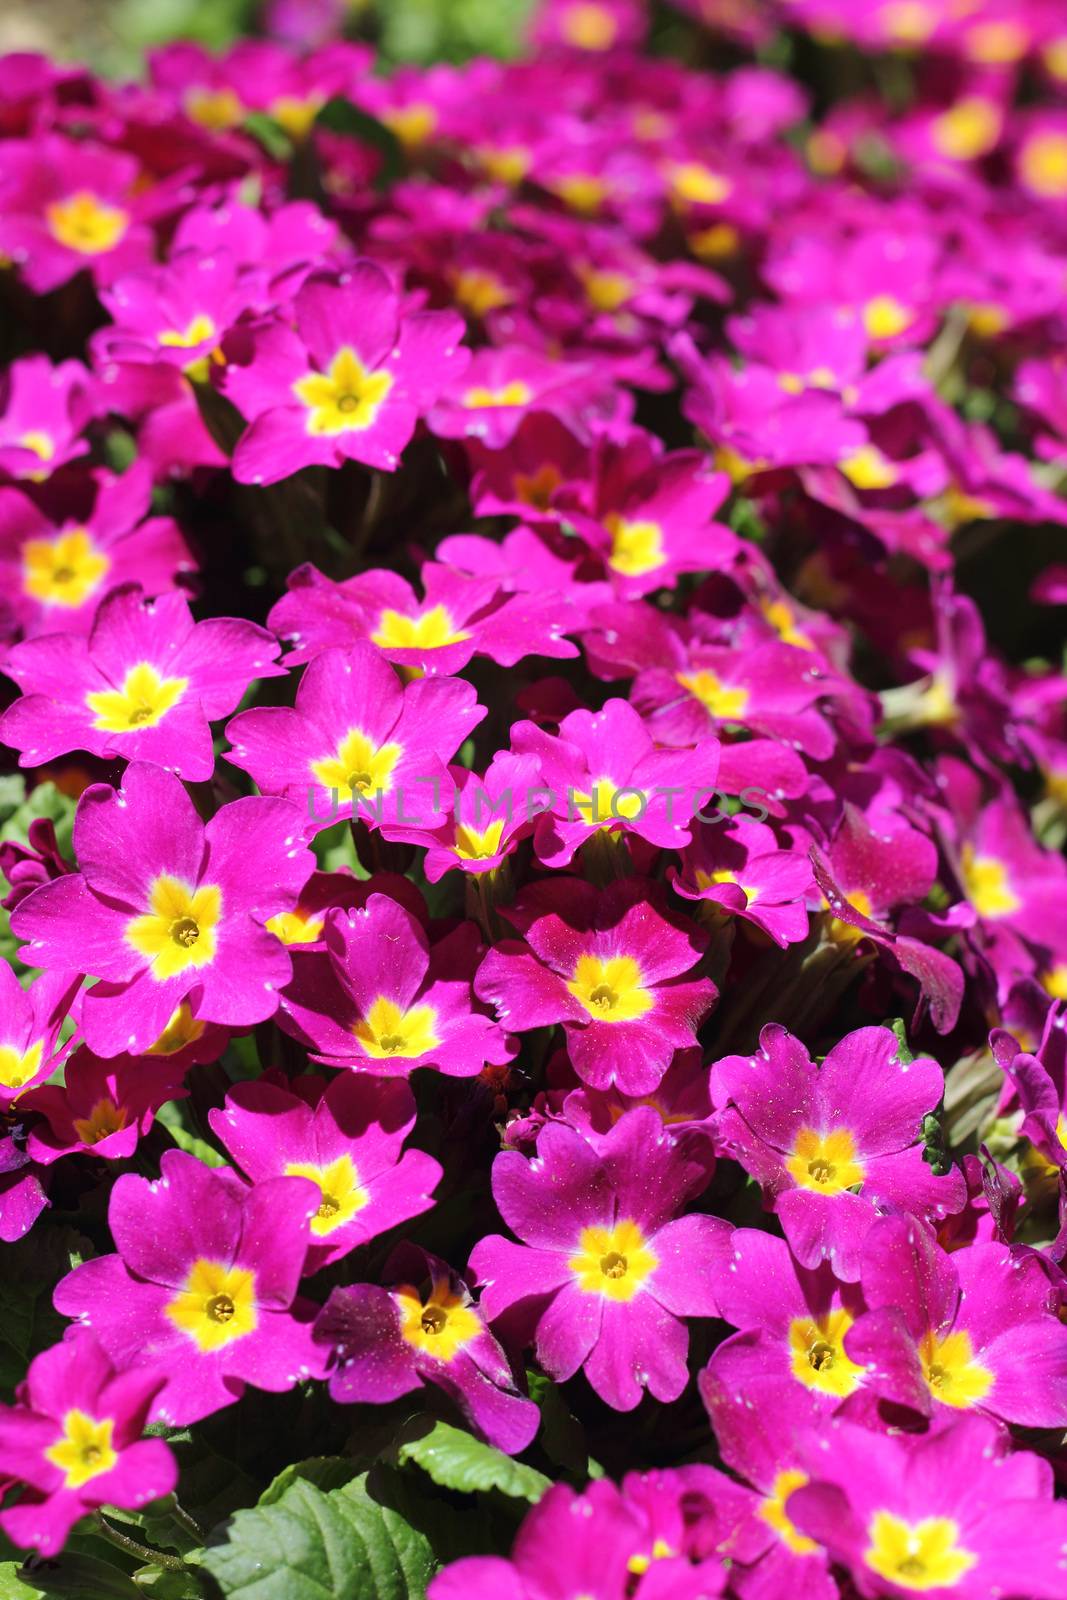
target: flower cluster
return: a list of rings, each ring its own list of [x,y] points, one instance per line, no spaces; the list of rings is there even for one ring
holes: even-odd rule
[[[354,1517],[378,1590],[449,1600],[827,1600],[1067,1598],[1067,1506],[1056,1494],[1067,1424],[1067,702],[1056,609],[1066,602],[1067,25],[1057,0],[679,0],[667,23],[641,0],[540,0],[521,59],[383,71],[341,0],[271,0],[258,37],[216,55],[185,42],[152,53],[144,82],[119,84],[30,55],[0,58],[0,289],[10,333],[0,380],[0,873],[0,1232],[13,1286],[12,1385],[0,1410],[0,1527],[16,1546],[55,1558],[80,1520],[125,1565],[91,1581],[191,1595],[244,1592],[240,1554],[263,1518],[265,1562],[313,1560],[290,1524],[323,1496],[315,1540]]]

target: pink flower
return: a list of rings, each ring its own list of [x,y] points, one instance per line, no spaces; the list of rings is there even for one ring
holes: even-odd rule
[[[567,866],[583,843],[602,833],[634,835],[660,848],[678,848],[690,842],[689,821],[714,794],[719,762],[719,741],[706,736],[692,749],[681,751],[657,749],[648,726],[628,702],[613,697],[596,713],[580,709],[563,718],[556,738],[529,722],[516,723],[511,730],[512,748],[520,755],[535,755],[540,765],[540,781],[548,797],[547,808],[539,810],[533,838],[538,857],[550,867]]]
[[[713,1097],[722,1110],[718,1127],[723,1148],[760,1182],[767,1208],[777,1212],[789,1244],[801,1265],[811,1268],[828,1259],[838,1277],[850,1283],[859,1277],[862,1240],[879,1211],[893,1207],[925,1219],[941,1218],[963,1206],[966,1191],[958,1168],[940,1178],[923,1159],[922,1120],[942,1101],[944,1082],[940,1066],[931,1059],[902,1060],[897,1036],[887,1028],[867,1027],[848,1034],[832,1048],[820,1066],[812,1062],[804,1046],[777,1023],[762,1028],[759,1050],[752,1057],[728,1056],[713,1064]]]
[[[692,1045],[697,1027],[717,997],[714,985],[706,978],[684,978],[698,961],[705,939],[691,923],[662,912],[651,884],[629,878],[600,892],[578,879],[562,878],[529,888],[508,916],[523,929],[523,941],[506,940],[488,953],[479,970],[474,992],[496,1006],[498,1020],[519,1031],[563,1022],[571,1059],[579,1076],[594,1089],[615,1086],[623,1093],[643,1095],[656,1090],[675,1050]]]
[[[611,415],[612,387],[608,378],[591,365],[556,361],[531,349],[513,345],[503,348],[477,350],[464,373],[454,378],[430,412],[428,422],[432,432],[443,438],[472,438],[495,450],[508,444],[526,415],[536,412],[552,414],[579,434],[587,432],[587,424],[593,417]],[[615,396],[614,409],[621,403]]]
[[[681,867],[667,869],[673,889],[685,898],[720,915],[741,917],[766,933],[782,948],[806,938],[809,924],[805,902],[813,887],[810,862],[804,854],[779,847],[773,829],[742,816],[719,824],[705,824],[696,831],[692,841],[681,853]]]
[[[57,468],[86,453],[89,446],[81,435],[94,410],[90,375],[79,361],[70,360],[54,365],[45,356],[31,355],[13,363],[5,374],[0,409],[0,473],[17,479],[38,482],[47,479]]]
[[[442,1175],[440,1164],[422,1150],[401,1150],[415,1123],[415,1102],[408,1085],[397,1079],[375,1079],[362,1074],[344,1074],[329,1081],[308,1075],[288,1082],[279,1074],[269,1073],[256,1081],[236,1084],[227,1095],[224,1109],[212,1109],[207,1116],[213,1132],[253,1184],[278,1176],[303,1176],[319,1186],[320,1202],[310,1222],[312,1240],[305,1270],[310,1274],[434,1205],[430,1195]]]
[[[251,424],[237,444],[233,465],[234,476],[243,483],[272,483],[314,463],[339,467],[348,458],[385,470],[394,471],[420,417],[467,362],[467,352],[460,347],[464,324],[455,314],[443,312],[404,312],[400,296],[380,266],[361,260],[335,281],[309,280],[292,301],[295,329],[281,320],[263,323],[252,335],[250,359],[222,370],[221,389]]]
[[[0,190],[5,198],[0,224],[0,251],[15,261],[26,284],[36,295],[50,292],[83,270],[90,270],[97,281],[105,283],[151,257],[154,235],[145,220],[167,205],[167,188],[137,187],[141,172],[137,161],[127,153],[47,134],[25,141],[7,140],[0,148]]]
[[[121,1057],[103,1061],[83,1046],[66,1061],[63,1085],[43,1085],[28,1092],[21,1106],[45,1119],[29,1127],[26,1148],[33,1159],[45,1166],[70,1153],[87,1152],[107,1160],[122,1160],[132,1155],[140,1139],[148,1132],[161,1105],[186,1097],[188,1091],[182,1085],[183,1064],[167,1057]]]
[[[160,1037],[183,1000],[201,1020],[242,1027],[272,1016],[292,967],[284,947],[264,925],[268,917],[292,907],[311,866],[298,810],[284,801],[243,798],[223,807],[205,828],[179,780],[161,768],[137,761],[128,768],[118,791],[100,783],[83,792],[74,823],[74,848],[81,870],[38,887],[12,913],[12,931],[29,941],[28,953],[37,966],[83,971],[100,980],[83,998],[82,1025],[89,1048],[104,1056],[142,1052]]]
[[[91,1332],[78,1330],[34,1359],[12,1407],[0,1408],[0,1478],[25,1485],[17,1501],[0,1513],[0,1525],[15,1543],[49,1557],[59,1552],[75,1522],[104,1505],[135,1509],[169,1494],[177,1484],[177,1462],[162,1439],[141,1439],[152,1404],[167,1379],[159,1367],[133,1375],[115,1369]]]
[[[437,1257],[410,1244],[395,1250],[384,1268],[389,1287],[365,1284],[334,1289],[315,1322],[314,1338],[331,1355],[330,1395],[338,1403],[384,1403],[432,1383],[449,1395],[474,1431],[498,1448],[514,1454],[528,1447],[541,1422],[537,1405],[519,1393],[506,1354],[490,1332],[463,1279]]]
[[[15,488],[0,488],[0,568],[5,594],[25,635],[54,632],[88,634],[100,600],[113,588],[135,580],[150,594],[159,595],[174,588],[179,575],[194,571],[194,562],[175,522],[169,517],[146,516],[151,504],[152,476],[147,464],[135,461],[120,477],[100,470],[93,475],[93,497],[77,511],[53,521]]]
[[[372,570],[336,584],[307,564],[289,575],[288,592],[273,608],[268,623],[292,649],[287,662],[297,664],[332,646],[346,647],[367,639],[389,660],[410,676],[458,674],[476,654],[509,668],[530,654],[559,658],[577,656],[577,647],[560,636],[567,625],[576,632],[583,618],[579,610],[569,617],[567,602],[553,597],[507,596],[494,579],[469,577],[429,560],[421,567],[422,600],[402,577],[388,570]]]
[[[295,955],[293,980],[283,998],[280,1024],[328,1064],[392,1076],[426,1066],[460,1078],[476,1076],[488,1062],[503,1063],[513,1054],[501,1032],[488,1016],[473,1008],[471,983],[481,943],[474,924],[462,923],[432,947],[422,926],[410,912],[384,894],[372,893],[364,905],[347,913],[334,911],[327,920],[325,939],[327,952]]]
[[[448,785],[446,763],[485,714],[471,685],[456,678],[421,679],[405,686],[372,643],[363,640],[347,650],[332,648],[317,654],[305,671],[296,692],[295,708],[273,707],[240,712],[228,725],[230,763],[248,772],[263,791],[293,799],[314,829],[330,825],[340,817],[355,815],[366,821],[432,825],[441,812]]]
[[[280,647],[266,630],[237,618],[211,618],[195,624],[186,600],[177,592],[150,599],[133,584],[114,591],[100,604],[89,636],[53,632],[16,645],[0,665],[23,692],[0,718],[0,739],[21,752],[21,766],[40,766],[69,751],[82,749],[99,756],[153,761],[191,782],[206,781],[215,769],[210,723],[232,713],[253,679],[285,675],[274,663]]]
[[[322,1361],[311,1340],[310,1307],[295,1298],[309,1243],[309,1222],[320,1200],[317,1186],[304,1177],[275,1177],[249,1188],[229,1169],[211,1169],[181,1150],[168,1150],[161,1159],[162,1178],[154,1182],[126,1173],[112,1186],[108,1221],[118,1252],[84,1262],[60,1281],[53,1296],[57,1310],[92,1328],[108,1356],[123,1372],[147,1368],[166,1379],[153,1396],[151,1419],[179,1426],[196,1421],[239,1399],[247,1384],[276,1392],[289,1389],[302,1378],[321,1375]]]
[[[75,1000],[80,984],[78,973],[70,970],[43,973],[24,989],[8,961],[0,964],[0,1107],[7,1108],[30,1088],[50,1076],[60,1064],[66,1051],[59,1048],[60,1032]]]
[[[534,1339],[538,1362],[559,1382],[569,1378],[581,1367],[595,1391],[616,1411],[636,1408],[646,1387],[659,1401],[675,1400],[687,1383],[688,1336],[681,1318],[718,1315],[715,1285],[718,1245],[731,1231],[721,1219],[700,1215],[677,1218],[677,1211],[707,1185],[704,1144],[664,1138],[660,1116],[645,1106],[625,1114],[595,1152],[574,1129],[551,1123],[542,1130],[532,1162],[513,1150],[500,1153],[493,1164],[493,1194],[504,1221],[523,1242],[517,1245],[498,1235],[483,1237],[471,1255],[471,1267],[482,1287],[482,1307],[491,1322],[505,1315]]]

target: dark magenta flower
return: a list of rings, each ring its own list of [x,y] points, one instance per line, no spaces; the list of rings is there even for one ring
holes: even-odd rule
[[[476,1432],[501,1449],[514,1454],[528,1447],[541,1421],[537,1406],[519,1393],[507,1356],[488,1328],[463,1279],[438,1258],[414,1246],[400,1246],[385,1265],[388,1288],[366,1283],[334,1289],[316,1320],[313,1337],[330,1358],[329,1386],[332,1399],[344,1403],[383,1403],[430,1384],[444,1389]]]
[[[63,1084],[44,1084],[28,1092],[20,1108],[44,1119],[28,1128],[27,1151],[42,1166],[75,1152],[87,1152],[111,1161],[129,1157],[149,1129],[160,1106],[188,1095],[182,1084],[183,1063],[164,1056],[118,1057],[103,1061],[83,1046],[66,1061]]]

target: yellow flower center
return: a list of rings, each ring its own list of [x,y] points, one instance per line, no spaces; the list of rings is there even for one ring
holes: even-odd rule
[[[649,520],[630,521],[615,513],[610,513],[602,520],[612,539],[612,549],[607,565],[626,576],[641,576],[664,565],[667,559],[663,549],[662,529],[659,524]]]
[[[315,943],[321,937],[324,926],[324,914],[305,914],[298,911],[280,913],[268,919],[265,925],[268,930],[273,933],[286,945],[299,945]]]
[[[824,1133],[805,1126],[798,1132],[793,1150],[786,1162],[786,1168],[798,1186],[827,1194],[838,1194],[863,1182],[866,1170],[858,1157],[852,1134],[843,1127]]]
[[[85,697],[86,706],[94,713],[93,728],[114,733],[125,733],[158,726],[169,712],[180,702],[189,680],[184,677],[162,677],[154,665],[142,661],[128,670],[119,689],[88,692]]]
[[[342,346],[325,372],[310,372],[292,384],[292,390],[307,408],[306,432],[313,437],[335,437],[350,432],[364,431],[372,426],[394,383],[393,375],[385,371],[368,371],[350,346]]]
[[[309,1178],[319,1186],[321,1196],[319,1205],[310,1225],[312,1233],[320,1237],[328,1235],[351,1220],[369,1201],[369,1194],[360,1181],[357,1169],[347,1152],[328,1165],[321,1166],[306,1162],[291,1162],[286,1165],[284,1174]]]
[[[787,603],[782,600],[771,600],[764,598],[759,603],[759,609],[767,622],[784,642],[809,651],[814,648],[811,638],[797,627],[794,615]]]
[[[211,131],[220,131],[238,126],[244,118],[244,107],[234,90],[229,87],[213,90],[202,87],[193,87],[185,94],[183,104],[187,115],[201,126]]]
[[[840,1308],[819,1319],[798,1317],[791,1322],[789,1332],[790,1364],[793,1376],[806,1387],[837,1398],[847,1398],[861,1385],[864,1370],[849,1358],[844,1349],[843,1341],[852,1325],[853,1318],[844,1310]]]
[[[51,234],[62,245],[80,254],[97,255],[112,250],[128,230],[130,220],[127,211],[101,201],[89,191],[83,190],[47,206],[45,216]]]
[[[579,957],[573,978],[565,986],[595,1020],[606,1022],[632,1021],[644,1015],[654,1006],[654,996],[644,985],[643,975],[637,962],[630,956],[618,956],[605,959],[590,953]]]
[[[612,1229],[594,1226],[583,1229],[579,1237],[578,1249],[568,1262],[569,1269],[573,1272],[581,1291],[628,1303],[643,1288],[660,1262],[636,1223],[629,1219],[618,1222]]]
[[[505,823],[504,819],[498,819],[490,822],[486,829],[481,831],[462,823],[457,824],[452,849],[454,854],[462,860],[483,860],[492,858],[499,853]]]
[[[871,1569],[895,1585],[915,1591],[952,1587],[977,1564],[978,1555],[958,1545],[959,1527],[954,1520],[942,1517],[929,1517],[912,1524],[889,1511],[877,1511],[868,1525],[869,1546],[864,1553],[864,1560]]]
[[[480,318],[492,311],[511,303],[514,297],[513,293],[498,276],[486,270],[471,268],[452,275],[453,294],[457,302],[473,316]]]
[[[93,1145],[126,1127],[127,1123],[127,1113],[125,1108],[118,1106],[111,1098],[106,1097],[97,1101],[93,1106],[88,1118],[74,1119],[73,1126],[83,1144]]]
[[[668,172],[668,181],[672,198],[677,203],[692,205],[717,205],[726,200],[732,192],[733,185],[729,179],[699,162],[687,162],[673,165]]]
[[[1049,41],[1042,50],[1042,59],[1046,68],[1052,77],[1061,82],[1067,82],[1067,34]]]
[[[24,1051],[15,1046],[9,1045],[0,1045],[0,1086],[9,1090],[17,1090],[23,1087],[34,1078],[40,1069],[43,1051],[42,1043],[37,1041]]]
[[[895,337],[906,331],[915,320],[915,312],[891,294],[880,294],[869,299],[862,308],[862,319],[868,337],[875,340],[887,340]]]
[[[253,1331],[257,1325],[254,1274],[249,1270],[200,1257],[192,1266],[183,1289],[164,1307],[165,1313],[178,1328],[191,1337],[202,1352],[216,1351]]]
[[[418,615],[411,616],[391,608],[384,609],[379,617],[377,626],[371,637],[373,642],[383,648],[418,648],[427,649],[440,648],[463,641],[470,637],[469,631],[457,629],[448,610],[444,605],[439,604]]]
[[[63,1487],[68,1490],[77,1489],[98,1476],[113,1470],[119,1459],[112,1443],[114,1419],[110,1417],[98,1420],[78,1409],[70,1409],[63,1418],[63,1433],[55,1443],[44,1451],[45,1458],[65,1474]]]
[[[704,260],[720,260],[734,256],[740,248],[741,236],[737,228],[730,223],[718,222],[707,228],[696,232],[690,236],[688,242],[691,249],[698,258]]]
[[[336,790],[341,794],[349,792],[365,796],[388,792],[392,786],[392,774],[403,753],[403,746],[394,742],[377,747],[360,729],[350,728],[342,738],[335,755],[310,762],[310,771],[319,784],[329,790]]]
[[[789,1550],[798,1555],[811,1554],[819,1548],[817,1542],[798,1531],[788,1516],[786,1510],[786,1502],[791,1494],[809,1482],[809,1475],[798,1469],[789,1469],[779,1472],[774,1478],[771,1494],[763,1499],[757,1509],[757,1516],[773,1529]]]
[[[1067,193],[1067,133],[1048,130],[1037,134],[1027,140],[1020,157],[1020,171],[1024,182],[1033,193],[1044,198],[1063,198]]]
[[[841,458],[838,463],[839,470],[859,490],[880,490],[893,486],[899,480],[899,473],[894,463],[874,444],[868,443]]]
[[[376,1059],[398,1058],[409,1059],[421,1056],[439,1045],[440,1039],[436,1031],[437,1015],[434,1008],[425,1004],[414,1006],[404,1013],[391,999],[380,997],[373,1002],[366,1015],[355,1024],[352,1031],[368,1055]]]
[[[556,467],[550,463],[546,463],[531,474],[515,473],[513,488],[517,498],[538,509],[545,510],[550,506],[553,495],[562,483],[562,476]]]
[[[595,310],[610,313],[617,311],[631,298],[634,290],[633,279],[621,272],[578,267],[578,274],[583,284],[588,302]]]
[[[303,98],[291,95],[280,96],[269,105],[269,113],[295,143],[301,142],[307,137],[319,112],[325,103],[325,97],[317,92]]]
[[[516,186],[522,182],[530,168],[531,156],[529,150],[522,146],[504,147],[505,148],[482,147],[474,152],[476,159],[489,177],[508,186]]]
[[[1067,1000],[1067,963],[1058,963],[1041,974],[1039,980],[1046,992],[1055,1000]]]
[[[993,149],[999,139],[1002,123],[1001,112],[994,102],[975,96],[963,99],[935,118],[932,128],[932,140],[939,153],[950,159],[965,161],[978,159]]]
[[[934,1397],[945,1405],[965,1409],[978,1403],[989,1393],[994,1381],[994,1374],[975,1358],[970,1335],[964,1330],[957,1330],[940,1338],[932,1331],[928,1331],[920,1341],[919,1352],[925,1378]]]
[[[412,150],[427,142],[436,129],[438,121],[437,111],[430,105],[422,103],[412,103],[407,105],[388,108],[381,113],[381,119],[391,130],[406,149]]]
[[[592,174],[572,173],[550,180],[547,186],[555,192],[568,208],[583,215],[595,215],[602,207],[609,193],[609,186],[604,180]]]
[[[198,1040],[204,1033],[205,1023],[194,1017],[188,1004],[183,1001],[175,1010],[162,1034],[145,1053],[149,1055],[165,1056],[174,1054]]]
[[[661,1537],[657,1537],[653,1542],[651,1549],[647,1554],[640,1552],[632,1556],[627,1563],[627,1571],[634,1576],[642,1576],[652,1565],[653,1561],[670,1558],[676,1554],[675,1550]],[[584,1600],[580,1595],[577,1600]]]
[[[31,453],[44,463],[52,462],[56,454],[56,446],[51,436],[42,430],[29,430],[20,435],[16,442],[19,447]],[[19,475],[34,481],[43,481],[47,474],[43,472],[27,471]],[[38,543],[42,541],[32,541]]]
[[[677,680],[681,686],[699,700],[709,714],[718,720],[729,721],[739,720],[743,714],[749,699],[749,692],[742,688],[731,687],[724,684],[717,674],[707,669],[701,669],[693,672],[677,674]]]
[[[193,348],[215,337],[217,331],[215,321],[207,313],[198,313],[192,317],[185,329],[167,329],[158,334],[158,342],[163,347],[183,349]]]
[[[573,792],[570,798],[574,807],[588,824],[596,826],[610,826],[620,820],[631,820],[640,816],[647,802],[645,794],[628,788],[618,789],[610,778],[604,777],[594,780],[590,794]]]
[[[616,18],[608,7],[588,1],[572,5],[562,13],[559,24],[561,36],[566,43],[576,48],[597,52],[606,50],[612,46],[617,36],[618,28]]]
[[[74,608],[82,606],[97,589],[111,566],[110,558],[96,547],[88,529],[75,528],[52,539],[31,539],[23,546],[23,585],[25,593],[42,603]]]
[[[964,892],[981,917],[991,920],[1009,916],[1020,908],[1022,902],[1012,888],[1006,864],[996,857],[978,855],[972,845],[965,845],[961,851],[960,870]]]
[[[759,887],[751,887],[740,883],[735,872],[730,869],[715,869],[711,873],[697,868],[695,879],[698,889],[703,890],[723,884],[734,884],[742,889],[750,906],[758,899],[760,892]]]
[[[401,1334],[418,1351],[445,1362],[451,1361],[460,1350],[481,1334],[482,1326],[477,1315],[464,1299],[450,1291],[446,1280],[434,1286],[429,1300],[424,1302],[415,1287],[403,1284],[393,1291],[393,1298],[401,1313]]]
[[[126,941],[137,951],[150,959],[150,973],[160,982],[186,971],[210,965],[215,956],[222,901],[220,888],[214,884],[194,888],[166,874],[161,874],[153,883],[149,897],[150,911],[130,920],[125,931]]]
[[[513,380],[494,389],[483,385],[476,385],[466,390],[462,398],[462,405],[468,409],[484,409],[502,407],[524,407],[533,399],[533,392],[528,384],[520,380]]]

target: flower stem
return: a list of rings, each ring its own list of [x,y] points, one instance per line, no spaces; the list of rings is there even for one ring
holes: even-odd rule
[[[121,1532],[98,1511],[94,1515],[95,1530],[111,1544],[145,1563],[173,1571],[184,1570],[185,1564],[180,1556],[159,1551]]]

